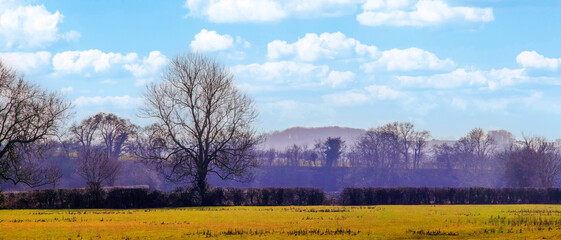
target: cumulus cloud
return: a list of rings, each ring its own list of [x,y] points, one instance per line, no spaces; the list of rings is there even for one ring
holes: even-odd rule
[[[124,55],[117,53],[105,53],[99,50],[90,49],[92,50],[80,51],[67,51],[58,53],[53,57],[52,62],[55,71],[62,73],[80,73],[92,70],[97,73],[105,71],[109,69],[116,64],[122,64],[131,63],[138,59],[138,55],[135,53],[131,53]]]
[[[6,65],[15,69],[22,72],[29,72],[49,65],[51,60],[51,53],[44,51],[37,52],[16,52],[0,53],[0,58]]]
[[[410,48],[406,49],[393,49],[382,52],[381,57],[375,61],[361,65],[361,67],[367,72],[372,72],[377,69],[384,68],[388,71],[398,71],[421,70],[436,70],[449,69],[455,66],[454,62],[449,59],[440,59],[433,53],[417,48]]]
[[[228,49],[233,46],[234,40],[230,35],[223,35],[219,34],[215,31],[209,31],[203,28],[199,33],[195,35],[195,39],[190,43],[191,50],[202,52],[207,52],[218,51]]]
[[[243,79],[245,80],[250,79],[258,81],[264,81],[277,84],[284,83],[303,84],[308,83],[312,80],[325,78],[329,71],[328,67],[323,65],[321,66],[303,63],[305,64],[288,61],[281,61],[279,62],[268,62],[261,64],[238,65],[231,68],[232,71],[238,79]]]
[[[297,0],[204,0],[187,0],[185,6],[190,11],[189,15],[205,17],[212,22],[224,23],[243,22],[266,22],[277,21],[285,18],[291,16],[308,18],[311,17],[337,16],[354,12],[358,4],[364,0],[309,0],[305,1]]]
[[[526,68],[548,69],[549,70],[556,71],[559,66],[561,66],[561,58],[548,58],[534,51],[522,51],[516,58],[517,63]]]
[[[512,85],[523,80],[527,79],[524,69],[510,69],[506,68],[500,69],[493,69],[488,71],[478,70],[467,70],[460,68],[449,73],[439,74],[428,76],[396,76],[403,86],[419,87],[424,88],[454,88],[464,86],[485,87],[491,90],[497,89],[499,87]]]
[[[57,41],[61,39],[71,41],[80,38],[80,34],[74,30],[67,33],[60,33],[57,25],[63,21],[63,16],[58,10],[53,13],[48,11],[44,5],[20,5],[13,1],[4,1],[0,3],[0,47],[7,49],[16,48],[21,49],[38,48]]]
[[[319,35],[312,33],[308,33],[302,38],[292,43],[287,43],[286,41],[274,40],[268,44],[268,59],[279,59],[284,57],[288,57],[300,61],[311,62],[326,59],[340,59],[361,57],[374,60],[370,62],[362,64],[361,68],[368,72],[372,72],[379,69],[384,69],[388,71],[432,70],[441,70],[454,68],[455,64],[451,59],[440,59],[433,53],[418,48],[398,49],[393,49],[384,51],[380,54],[376,46],[362,44],[358,40],[346,36],[339,31],[334,33],[323,33]]]
[[[92,106],[97,106],[110,105],[125,109],[128,108],[132,108],[136,107],[141,104],[143,99],[139,97],[133,97],[126,95],[122,96],[97,96],[91,97],[81,96],[73,101],[74,105],[79,107]]]
[[[493,10],[490,8],[483,8],[459,6],[457,7],[449,6],[444,0],[420,0],[416,1],[410,0],[367,0],[362,6],[363,12],[357,15],[357,20],[360,24],[368,26],[415,26],[419,27],[437,25],[452,21],[479,22],[488,22],[494,20]]]
[[[221,23],[244,22],[263,22],[279,20],[286,17],[286,13],[278,2],[271,0],[213,0],[209,1],[205,0],[187,0],[185,7],[189,8],[191,15],[198,15],[206,17],[211,21]]]
[[[168,61],[167,57],[157,50],[150,52],[148,57],[144,57],[141,63],[129,64],[125,64],[124,67],[125,69],[130,71],[135,77],[144,77],[152,74],[158,71],[162,67],[166,65]]]
[[[361,44],[357,39],[346,37],[342,32],[336,32],[334,33],[323,33],[319,35],[312,33],[307,33],[304,37],[293,43],[288,43],[285,41],[276,40],[269,43],[267,47],[268,49],[268,58],[272,59],[276,59],[287,56],[295,56],[295,58],[304,61],[315,61],[321,59],[333,59],[338,57],[358,55],[372,58],[376,56],[377,52],[377,47]]]
[[[168,63],[167,57],[158,51],[151,51],[148,57],[144,57],[141,63],[124,64],[123,68],[131,72],[133,76],[137,78],[135,85],[140,86],[144,85],[148,82],[152,81],[155,76],[162,68],[164,66]]]
[[[347,83],[353,81],[355,77],[355,73],[348,71],[343,72],[337,71],[331,71],[327,77],[321,81],[322,85],[327,85],[332,87],[333,88],[342,87],[346,86]]]

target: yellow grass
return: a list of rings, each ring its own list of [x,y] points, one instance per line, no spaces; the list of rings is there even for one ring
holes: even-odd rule
[[[551,205],[447,205],[439,206],[343,206],[279,207],[218,207],[163,209],[112,210],[0,210],[0,239],[352,239],[447,239],[535,239],[540,238],[557,239],[561,238],[561,206]]]

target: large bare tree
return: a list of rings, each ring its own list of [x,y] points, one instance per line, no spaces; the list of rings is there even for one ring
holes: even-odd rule
[[[0,61],[0,180],[9,181],[15,184],[22,183],[32,187],[51,183],[52,169],[46,168],[41,163],[41,156],[35,153],[41,153],[40,148],[48,145],[40,144],[53,138],[69,115],[70,103],[55,92],[49,92],[27,81]]]
[[[245,181],[252,176],[251,169],[257,165],[255,148],[259,142],[252,124],[257,116],[252,100],[234,86],[233,77],[229,69],[210,58],[195,53],[177,57],[170,62],[170,66],[163,75],[162,81],[148,86],[145,96],[145,105],[141,110],[143,116],[155,120],[155,124],[147,127],[141,142],[137,148],[139,157],[155,165],[168,180],[175,182],[192,182],[199,193],[203,204],[206,202],[207,180],[209,173],[215,174],[222,179]]]

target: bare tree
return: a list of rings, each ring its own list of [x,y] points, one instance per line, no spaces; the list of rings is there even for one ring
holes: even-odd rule
[[[121,165],[115,157],[107,153],[107,150],[100,146],[96,147],[92,147],[78,152],[78,166],[77,173],[85,179],[89,187],[95,187],[100,186],[103,184],[112,185],[121,171]]]
[[[127,141],[130,135],[134,135],[138,130],[138,126],[131,123],[130,120],[121,118],[113,114],[108,114],[100,113],[95,116],[101,115],[101,119],[99,127],[99,132],[104,144],[108,154],[114,157],[119,157],[123,148],[124,143]]]
[[[561,173],[561,155],[553,143],[547,141],[547,139],[540,137],[524,137],[523,141],[509,150],[504,152],[501,157],[504,161],[505,178],[508,185],[519,187],[554,187]]]
[[[42,168],[41,164],[33,160],[42,160],[28,154],[33,145],[53,138],[69,115],[70,103],[65,100],[58,94],[54,92],[49,92],[37,86],[26,81],[14,71],[8,68],[0,60],[0,180],[9,181],[15,184],[22,183],[32,187],[52,183],[49,174],[50,170]]]
[[[404,162],[405,168],[409,168],[409,152],[411,148],[414,143],[413,139],[415,135],[415,131],[414,126],[412,123],[406,122],[405,123],[401,123],[397,124],[397,132],[400,139],[401,145],[401,150],[404,160]]]
[[[145,105],[141,110],[143,117],[154,119],[156,123],[148,127],[137,147],[137,153],[139,157],[155,165],[168,180],[175,182],[192,182],[201,196],[202,204],[206,204],[207,178],[210,172],[221,178],[242,181],[252,177],[251,169],[257,166],[255,148],[259,142],[252,125],[257,116],[252,100],[233,86],[233,76],[228,69],[214,60],[198,54],[191,54],[184,56],[179,56],[172,60],[160,83],[149,85],[145,95]]]
[[[393,130],[383,127],[368,130],[358,141],[353,148],[351,156],[355,159],[355,163],[366,167],[373,168],[392,169],[398,166],[402,153],[401,151],[399,138]]]
[[[545,138],[539,137],[530,138],[524,137],[524,145],[526,149],[534,153],[533,164],[535,164],[536,170],[537,175],[539,180],[540,186],[545,187],[553,187],[558,179],[557,179],[561,173],[561,155],[558,150],[553,143],[549,142]]]
[[[454,147],[449,145],[445,143],[442,144],[433,146],[433,155],[438,168],[444,169],[451,170],[456,166],[456,153]]]
[[[299,146],[295,144],[292,145],[294,146],[289,147],[288,146],[284,152],[284,155],[287,161],[286,165],[287,164],[289,166],[299,166],[299,162],[301,157],[302,151],[302,147]]]
[[[464,137],[460,138],[460,139],[455,145],[456,152],[460,162],[465,169],[474,168],[486,168],[489,164],[490,156],[493,150],[493,139],[480,128],[474,128]]]
[[[121,174],[121,165],[118,159],[121,154],[124,144],[128,139],[130,135],[134,135],[139,128],[128,120],[123,119],[113,114],[99,113],[95,115],[83,120],[79,125],[75,124],[69,129],[73,139],[78,145],[77,154],[78,168],[78,173],[86,180],[88,185],[97,184],[113,185],[116,179]]]
[[[424,151],[422,151],[426,148],[427,144],[427,140],[430,136],[430,133],[427,131],[421,131],[419,132],[414,132],[412,137],[413,157],[413,167],[418,169],[419,167],[420,169],[420,162],[421,160],[424,156]]]
[[[394,123],[389,123],[378,128],[378,130],[383,132],[390,133],[398,137],[398,148],[401,155],[401,159],[403,162],[403,168],[410,168],[410,152],[414,146],[414,139],[417,134],[412,123],[406,122],[402,123],[396,122],[392,122]]]
[[[267,163],[268,166],[273,166],[273,164],[277,156],[277,153],[275,149],[274,148],[270,148],[269,150],[262,152],[262,159],[263,159],[262,163]]]

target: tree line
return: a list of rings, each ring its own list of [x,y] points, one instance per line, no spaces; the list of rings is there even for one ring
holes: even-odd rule
[[[128,147],[128,154],[155,168],[170,181],[190,183],[194,185],[204,204],[208,187],[207,176],[212,173],[223,179],[246,180],[251,177],[252,169],[257,166],[255,159],[255,148],[260,141],[252,125],[257,115],[252,99],[237,89],[233,83],[233,76],[229,69],[210,58],[197,54],[189,54],[172,59],[160,82],[148,85],[144,95],[145,102],[141,110],[141,116],[152,120],[152,124],[141,129],[114,115],[100,113],[72,126],[66,131],[63,127],[68,120],[71,104],[59,94],[47,91],[29,82],[8,67],[0,63],[0,179],[16,184],[23,183],[33,187],[55,182],[62,176],[56,167],[42,166],[48,156],[44,151],[53,151],[52,142],[63,139],[67,144],[63,144],[64,150],[78,161],[77,171],[92,189],[99,189],[102,184],[112,184],[122,169],[118,159]]]
[[[124,169],[125,162],[136,161],[155,170],[168,181],[191,186],[203,205],[210,203],[208,177],[213,174],[223,180],[250,181],[257,166],[301,166],[327,168],[347,167],[382,170],[387,173],[402,169],[440,169],[473,172],[491,171],[502,175],[507,187],[556,187],[561,170],[561,160],[558,145],[540,137],[526,137],[521,141],[516,141],[509,132],[486,132],[477,127],[454,143],[429,146],[430,132],[416,129],[412,123],[390,123],[367,131],[353,144],[347,144],[337,136],[318,141],[312,148],[295,145],[282,151],[258,149],[262,139],[252,126],[257,116],[253,100],[234,86],[234,77],[228,69],[213,59],[197,54],[188,54],[172,59],[160,82],[148,84],[144,95],[145,103],[139,111],[141,116],[150,119],[152,124],[140,127],[114,114],[98,113],[78,123],[69,124],[72,104],[58,93],[48,91],[28,81],[0,62],[0,179],[15,184],[22,183],[32,187],[51,185],[54,189],[62,177],[62,169],[68,164],[61,164],[60,159],[70,160],[76,174],[83,178],[90,192],[102,192],[102,186],[111,186],[128,169]]]
[[[393,122],[367,131],[353,144],[346,144],[340,137],[317,141],[313,148],[295,145],[279,151],[274,149],[260,150],[259,160],[263,166],[302,166],[330,168],[334,166],[373,169],[382,169],[389,174],[397,170],[434,169],[453,171],[461,170],[472,173],[476,176],[478,172],[491,172],[501,175],[504,182],[504,187],[553,187],[558,184],[561,171],[561,156],[559,151],[561,146],[556,142],[551,142],[542,137],[523,137],[522,141],[517,141],[510,132],[503,130],[485,132],[482,128],[474,128],[458,140],[430,145],[430,132],[425,130],[417,131],[412,123],[406,123]]]

